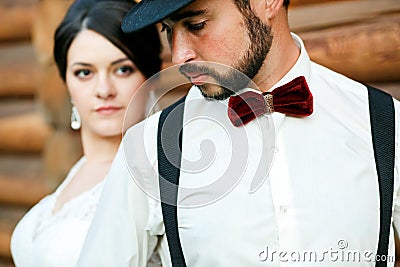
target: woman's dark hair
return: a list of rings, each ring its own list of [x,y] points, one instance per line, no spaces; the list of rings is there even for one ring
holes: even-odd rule
[[[56,30],[54,38],[54,58],[58,67],[59,72],[64,81],[66,78],[67,54],[71,44],[77,35],[83,30],[87,29],[95,31],[107,39],[127,55],[129,59],[131,59],[147,79],[161,70],[161,58],[160,60],[161,44],[156,26],[152,26],[131,34],[123,33],[121,29],[121,23],[125,15],[136,3],[132,0],[77,0],[69,9],[63,20]]]

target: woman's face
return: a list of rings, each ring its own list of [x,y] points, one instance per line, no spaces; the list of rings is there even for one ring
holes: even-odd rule
[[[134,99],[135,107],[128,110],[136,114],[130,114],[130,120],[127,124],[131,125],[143,119],[145,110],[148,93],[137,89],[147,79],[126,55],[103,36],[91,30],[84,30],[78,34],[72,43],[68,52],[67,57],[66,83],[72,100],[78,111],[81,117],[82,123],[81,129],[96,135],[104,137],[109,137],[121,135],[124,124],[124,116],[130,102],[132,96],[135,95]]]

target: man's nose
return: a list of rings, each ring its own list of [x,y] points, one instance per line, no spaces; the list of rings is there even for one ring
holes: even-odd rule
[[[175,64],[181,64],[189,62],[196,59],[196,54],[194,50],[194,46],[193,43],[187,33],[186,32],[177,30],[179,31],[172,31],[169,42],[170,42],[171,51],[172,55],[172,63]]]

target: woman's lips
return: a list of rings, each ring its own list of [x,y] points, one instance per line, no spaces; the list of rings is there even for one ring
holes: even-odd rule
[[[96,111],[98,114],[105,115],[112,115],[118,112],[122,109],[121,107],[109,106],[104,106],[97,108]]]

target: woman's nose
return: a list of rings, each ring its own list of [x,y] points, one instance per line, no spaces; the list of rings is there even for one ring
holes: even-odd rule
[[[116,91],[113,84],[110,79],[107,75],[99,75],[99,79],[96,86],[96,93],[97,97],[105,99],[115,96],[116,92]]]

